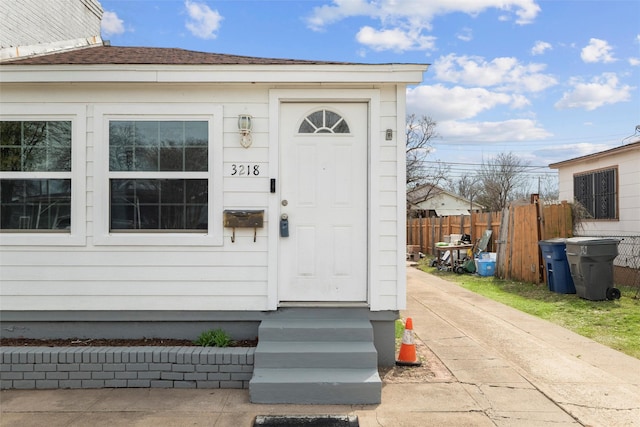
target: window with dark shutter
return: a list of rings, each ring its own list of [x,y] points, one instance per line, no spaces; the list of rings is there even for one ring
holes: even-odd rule
[[[617,204],[617,168],[611,168],[574,175],[574,197],[576,201],[582,204],[592,219],[618,219]]]

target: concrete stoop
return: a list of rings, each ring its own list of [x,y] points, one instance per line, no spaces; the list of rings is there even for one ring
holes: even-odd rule
[[[259,327],[259,342],[254,354],[254,373],[249,385],[251,401],[255,403],[322,404],[376,404],[381,402],[381,380],[378,374],[377,363],[377,353],[373,343],[373,327],[368,319],[322,319],[302,318],[281,320],[264,320]]]

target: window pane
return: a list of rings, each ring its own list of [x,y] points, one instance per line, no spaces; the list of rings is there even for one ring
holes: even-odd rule
[[[349,126],[340,115],[328,110],[321,110],[313,113],[306,117],[303,121],[298,131],[300,133],[349,133]]]
[[[208,126],[207,122],[200,121],[202,122],[185,122],[185,144],[188,146],[207,146],[208,140]]]
[[[341,120],[333,129],[334,133],[350,133],[350,131],[349,127],[346,122],[347,121]]]
[[[69,230],[70,224],[71,179],[2,179],[0,183],[0,229],[5,230]]]
[[[57,171],[65,172],[71,170],[71,121],[1,121],[0,126],[0,171],[30,171],[34,172]]]
[[[331,111],[325,111],[325,115],[326,127],[331,128],[333,128],[341,118],[341,116]]]
[[[207,147],[187,147],[184,152],[185,160],[185,169],[189,171],[208,171],[208,151]]]
[[[26,150],[23,149],[23,155],[22,153],[23,160],[22,171],[42,171],[46,170],[47,157],[47,153],[46,148],[40,148],[36,146]]]
[[[184,157],[184,148],[170,148],[162,147],[160,150],[160,170],[165,171],[181,171],[185,170],[183,163]]]
[[[158,171],[158,155],[159,151],[158,147],[136,147],[134,151],[134,160],[133,164],[134,166],[133,170],[138,171]]]
[[[146,230],[195,230],[207,228],[207,219],[208,181],[204,179],[112,179],[110,200],[111,210],[111,230],[131,230],[135,229]]]
[[[169,121],[171,122],[160,122],[159,124],[160,144],[164,147],[168,146],[173,147],[183,147],[185,142],[184,127],[185,129],[185,122]]]
[[[315,131],[316,129],[305,119],[302,123],[300,127],[298,132],[301,133],[315,133]]]
[[[316,128],[319,128],[324,126],[324,116],[323,111],[318,111],[309,115],[307,118]]]
[[[208,171],[207,147],[208,143],[208,122],[202,121],[111,121],[109,127],[109,150],[110,156],[109,165],[110,171]]]
[[[158,122],[149,122],[143,121],[141,122],[135,122],[135,138],[133,142],[137,146],[152,146],[157,147],[159,144],[159,128],[158,130],[159,125]]]
[[[185,203],[185,180],[166,180],[161,183],[161,199],[163,203]]]

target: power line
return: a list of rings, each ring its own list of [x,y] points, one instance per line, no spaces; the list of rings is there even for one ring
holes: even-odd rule
[[[441,161],[419,160],[412,161],[418,163],[423,163],[440,164],[448,166],[448,165],[469,166],[482,166],[486,163],[473,163],[453,162]],[[522,168],[541,169],[548,169],[548,165],[518,165],[518,167]],[[492,165],[490,166],[509,166],[507,165]],[[468,170],[473,170],[472,168]]]

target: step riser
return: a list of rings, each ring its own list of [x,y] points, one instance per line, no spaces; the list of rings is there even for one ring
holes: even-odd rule
[[[280,383],[278,384],[252,384],[250,391],[251,403],[274,404],[290,403],[301,404],[378,404],[381,400],[381,384],[330,384],[322,383],[304,384],[290,383],[286,384]]]
[[[363,353],[340,354],[330,353],[300,353],[296,354],[288,353],[260,353],[256,350],[254,364],[255,368],[356,368],[377,366],[377,352]]]
[[[326,341],[339,342],[368,341],[373,341],[373,332],[371,327],[367,328],[351,328],[327,329],[320,326],[310,327],[292,327],[282,328],[278,327],[260,326],[259,333],[260,340],[269,341],[315,341],[322,342]]]

